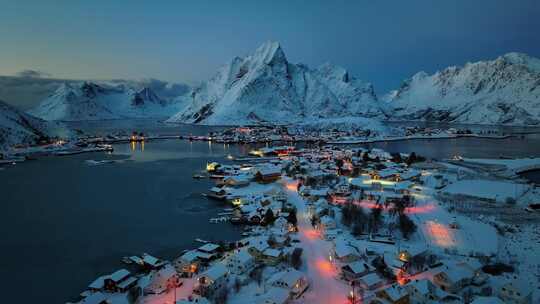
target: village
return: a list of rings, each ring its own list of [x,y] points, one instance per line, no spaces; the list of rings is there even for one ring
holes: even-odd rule
[[[450,160],[446,162],[433,162],[415,154],[391,154],[379,149],[348,148],[327,145],[314,148],[297,148],[293,146],[269,146],[251,151],[248,158],[225,159],[207,163],[205,172],[192,177],[213,179],[216,183],[204,196],[226,206],[225,212],[209,220],[208,225],[238,225],[243,228],[240,240],[231,243],[200,240],[201,246],[178,254],[173,260],[168,261],[146,254],[124,257],[126,268],[98,277],[81,295],[80,304],[151,303],[228,303],[232,304],[253,303],[267,304],[308,303],[538,303],[539,295],[540,261],[527,255],[540,250],[539,211],[526,207],[540,200],[539,189],[511,173],[524,166],[539,165],[538,159],[512,160]]]
[[[469,129],[418,127],[419,126],[401,128],[387,127],[360,127],[349,129],[344,129],[338,126],[321,128],[317,127],[290,125],[262,125],[227,128],[221,131],[210,132],[205,135],[181,134],[176,133],[158,134],[146,133],[139,130],[128,132],[124,130],[102,134],[96,134],[79,130],[72,136],[68,138],[49,138],[41,140],[34,144],[19,144],[0,152],[0,165],[11,165],[45,156],[65,156],[85,153],[100,152],[113,152],[113,144],[130,143],[135,150],[135,143],[144,146],[145,142],[160,140],[172,140],[205,141],[223,144],[246,144],[279,143],[285,142],[290,144],[307,143],[340,145],[359,144],[365,144],[381,142],[400,141],[415,139],[449,139],[465,137],[496,139],[504,139],[514,136],[492,130],[479,130],[473,131]]]

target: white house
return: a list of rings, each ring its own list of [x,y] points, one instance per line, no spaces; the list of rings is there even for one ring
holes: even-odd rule
[[[242,249],[235,252],[227,261],[227,267],[231,273],[237,274],[241,274],[245,273],[249,271],[253,268],[255,264],[255,260],[252,255],[250,255],[247,249]]]
[[[277,287],[271,287],[268,291],[264,296],[262,300],[257,303],[258,304],[284,304],[289,303],[289,299],[290,295],[288,290],[283,288]]]
[[[374,290],[384,285],[384,280],[375,272],[366,275],[360,278],[358,281],[363,288],[366,289],[370,290]]]
[[[144,294],[158,294],[162,293],[168,289],[179,285],[179,280],[178,275],[174,267],[170,264],[166,264],[164,267],[156,271],[153,271],[150,276],[150,280],[148,285],[144,289]]]
[[[288,290],[291,298],[297,298],[308,288],[309,284],[308,280],[304,273],[294,269],[287,269],[289,270],[282,271],[275,274],[269,279],[270,284],[275,287],[279,287]]]
[[[356,261],[345,265],[341,267],[342,274],[345,279],[349,281],[354,281],[365,275],[366,275],[374,269],[370,266],[362,261]]]
[[[212,292],[221,288],[227,284],[228,278],[229,273],[227,267],[221,263],[217,263],[209,268],[204,272],[198,275],[196,284],[195,289],[203,294],[208,292]]]
[[[438,295],[437,288],[431,281],[427,280],[415,280],[408,283],[405,287],[409,294],[410,299],[410,303],[415,304],[427,304],[438,299]]]
[[[339,239],[335,241],[334,253],[334,257],[338,260],[343,263],[351,263],[360,259],[360,256],[357,250],[353,247],[348,244],[343,240]]]

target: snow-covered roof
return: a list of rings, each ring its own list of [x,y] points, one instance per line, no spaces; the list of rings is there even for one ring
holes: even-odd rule
[[[358,252],[352,247],[341,240],[337,241],[336,240],[335,247],[335,251],[334,249],[337,258],[342,258],[351,255],[358,255]]]
[[[282,252],[280,250],[269,248],[268,248],[264,250],[263,253],[266,256],[274,257],[276,258],[282,255]]]
[[[222,277],[226,275],[228,271],[224,264],[217,263],[212,266],[200,275],[202,277],[207,277],[212,280],[215,281]]]
[[[289,298],[289,291],[285,289],[277,287],[271,287],[268,291],[263,297],[263,300],[262,300],[256,304],[282,304],[287,303],[287,302]]]
[[[473,302],[470,303],[472,304],[504,304],[506,303],[497,297],[476,297]]]
[[[234,254],[232,258],[234,260],[238,263],[241,264],[246,264],[250,262],[253,258],[247,251],[246,249],[242,249]]]
[[[101,276],[96,279],[91,283],[89,284],[88,288],[93,289],[100,289],[104,287],[104,280],[109,277],[106,275],[102,276]]]
[[[144,255],[143,253],[143,262],[146,264],[153,266],[160,266],[158,265],[162,262],[159,259],[151,255],[145,253]]]
[[[215,244],[211,243],[207,243],[202,246],[199,247],[198,250],[204,252],[211,253],[219,249],[220,245]]]
[[[370,267],[363,262],[361,261],[357,261],[352,263],[344,265],[343,267],[348,267],[352,272],[356,274],[365,272],[366,271],[370,270]]]
[[[95,292],[84,298],[80,303],[83,304],[99,304],[106,300],[107,298],[104,293],[100,292]]]
[[[188,251],[181,256],[180,255],[180,260],[190,263],[194,261],[199,257],[199,253],[195,250],[192,250]]]
[[[138,280],[136,277],[130,277],[125,280],[119,283],[118,286],[119,288],[124,289],[128,287],[130,285]]]
[[[361,277],[361,279],[360,280],[366,284],[368,286],[372,286],[378,283],[382,280],[380,276],[376,273],[371,273]]]
[[[401,286],[396,284],[393,284],[383,290],[386,292],[386,293],[390,298],[394,302],[407,295],[408,294],[406,289],[405,288]]]
[[[295,269],[287,269],[289,270],[282,271],[275,274],[269,279],[269,281],[273,286],[277,283],[280,285],[284,285],[288,287],[291,287],[302,278],[305,277],[305,274]]]
[[[120,269],[110,275],[108,278],[115,282],[119,282],[131,274],[130,273],[128,270],[124,269]]]

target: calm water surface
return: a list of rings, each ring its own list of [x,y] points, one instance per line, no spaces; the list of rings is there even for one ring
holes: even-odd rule
[[[222,161],[227,154],[245,155],[253,146],[236,145],[227,146],[193,141],[167,140],[135,145],[126,144],[116,145],[114,154],[97,153],[60,157],[48,157],[8,167],[0,172],[0,188],[3,209],[0,220],[0,228],[3,234],[0,256],[0,285],[4,291],[2,303],[64,303],[78,294],[97,276],[111,272],[123,266],[119,261],[122,256],[146,252],[165,258],[172,258],[184,249],[196,246],[193,239],[233,240],[238,238],[239,231],[227,224],[208,224],[208,218],[216,216],[223,206],[203,198],[201,194],[213,184],[210,180],[192,180],[192,174],[204,168],[207,161]],[[457,154],[467,157],[497,157],[501,155],[519,157],[540,156],[540,136],[528,135],[523,139],[515,138],[503,140],[459,139],[447,140],[412,140],[401,142],[370,144],[363,147],[377,147],[393,152],[414,152],[432,158],[447,158]],[[118,129],[128,132],[135,130],[149,133],[202,135],[216,128],[169,125],[134,121],[109,123],[98,122],[76,126],[86,131],[105,134]],[[88,159],[117,159],[119,163],[91,166],[84,163]]]

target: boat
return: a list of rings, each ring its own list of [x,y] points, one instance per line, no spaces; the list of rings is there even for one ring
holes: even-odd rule
[[[126,264],[133,264],[133,260],[129,259],[131,258],[126,256],[122,258],[122,262]]]
[[[205,244],[208,243],[209,243],[209,241],[198,238],[196,238],[195,241],[201,243]]]
[[[195,179],[204,179],[206,176],[198,174],[194,174],[193,177]]]
[[[212,218],[208,221],[211,223],[219,223],[229,221],[229,219],[230,218],[223,216],[222,217]]]

